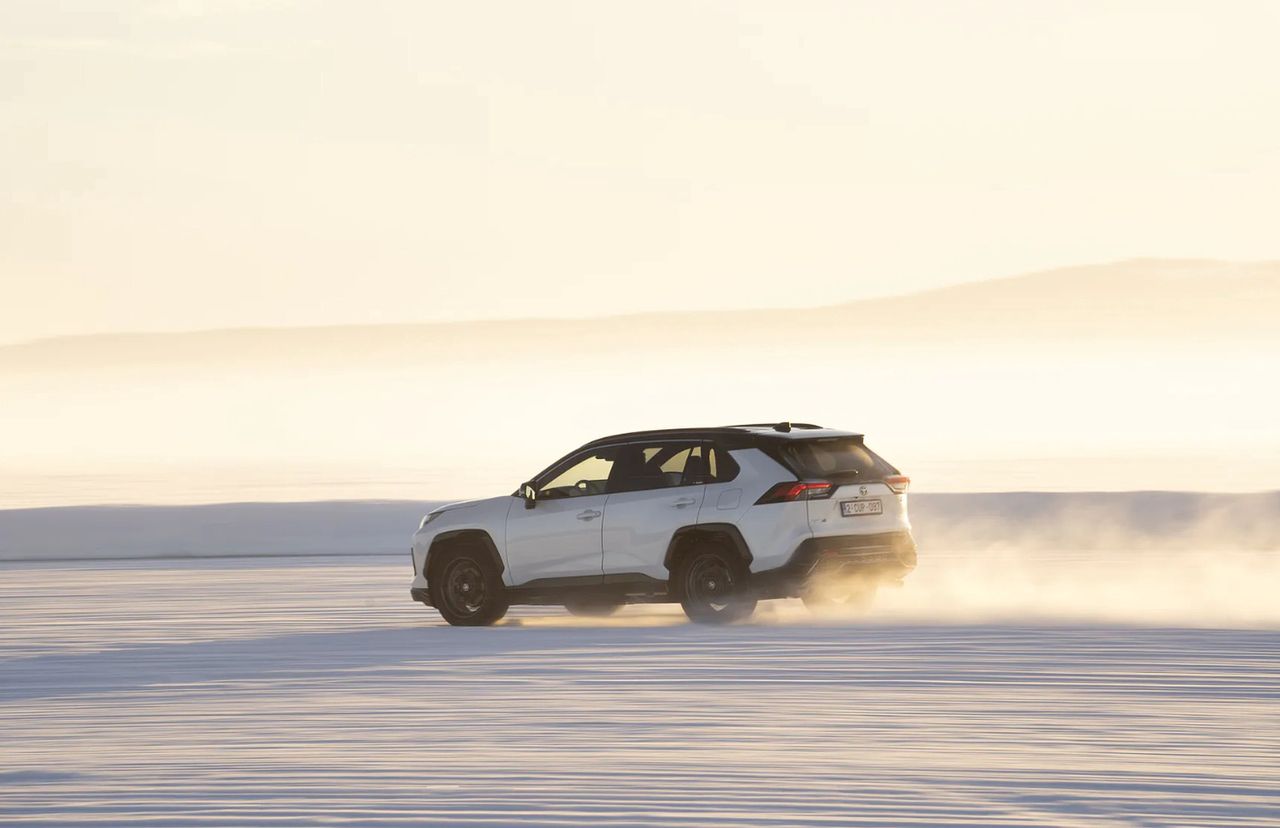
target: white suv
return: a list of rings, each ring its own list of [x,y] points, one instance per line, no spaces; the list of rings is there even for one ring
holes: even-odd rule
[[[680,602],[691,620],[726,623],[750,617],[759,599],[800,596],[813,608],[839,603],[865,606],[880,582],[898,581],[915,566],[916,553],[907,512],[908,478],[865,446],[861,435],[804,424],[780,423],[635,432],[595,440],[560,459],[510,495],[440,506],[425,517],[413,538],[411,598],[436,608],[451,625],[489,625],[502,618],[511,604],[561,604],[574,614],[608,615],[627,602]]]

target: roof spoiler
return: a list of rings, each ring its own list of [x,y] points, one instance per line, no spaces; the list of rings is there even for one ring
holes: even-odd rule
[[[819,429],[824,428],[819,425],[808,423],[795,423],[784,421],[783,422],[761,423],[736,424],[725,427],[732,428],[771,428],[775,431],[783,433],[787,433],[795,429]]]

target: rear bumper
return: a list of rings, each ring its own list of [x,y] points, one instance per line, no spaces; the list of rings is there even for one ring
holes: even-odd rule
[[[427,606],[434,607],[428,588],[412,587],[410,593],[412,600],[420,602]]]
[[[914,540],[909,531],[900,531],[865,535],[845,535],[809,538],[800,544],[789,561],[789,565],[807,574],[820,567],[876,567],[885,566],[909,571],[915,567],[917,560],[917,552]]]
[[[762,597],[787,597],[799,594],[812,578],[858,574],[882,581],[897,581],[914,569],[917,561],[916,545],[909,530],[865,535],[843,535],[809,538],[801,541],[784,566],[753,574],[753,583]]]

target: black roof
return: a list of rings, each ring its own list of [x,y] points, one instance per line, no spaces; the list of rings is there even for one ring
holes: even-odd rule
[[[830,429],[807,423],[790,423],[782,422],[746,424],[714,427],[660,429],[630,432],[612,435],[594,440],[584,445],[578,450],[622,442],[631,442],[650,439],[669,440],[673,439],[712,440],[723,443],[728,447],[756,445],[765,442],[773,442],[808,437],[833,437],[840,436],[861,438],[861,434]]]
[[[861,440],[862,434],[826,428],[808,423],[784,423],[748,424],[715,427],[659,429],[616,434],[594,440],[583,445],[561,458],[538,474],[534,479],[539,480],[562,463],[582,452],[594,448],[622,443],[652,440],[711,440],[724,450],[772,445],[795,439],[832,437],[850,437]]]

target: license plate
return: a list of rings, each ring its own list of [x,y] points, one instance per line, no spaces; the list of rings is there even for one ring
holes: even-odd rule
[[[879,498],[865,498],[845,501],[840,502],[841,515],[847,517],[851,516],[878,515],[883,513],[883,504]]]

